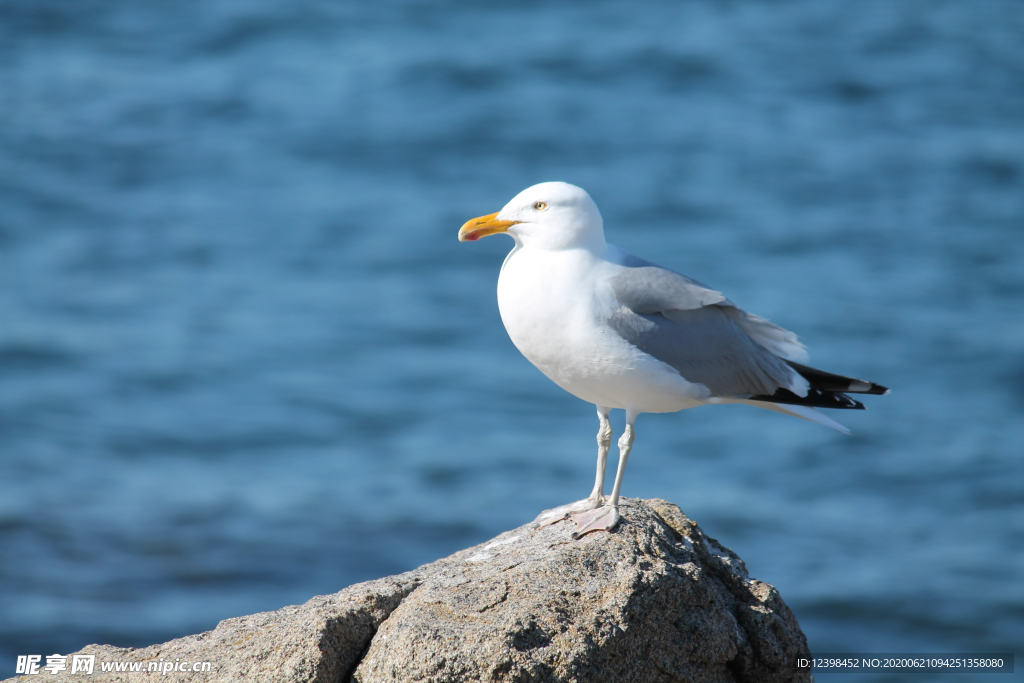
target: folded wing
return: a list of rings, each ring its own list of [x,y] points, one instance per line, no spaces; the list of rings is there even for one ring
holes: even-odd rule
[[[688,381],[705,385],[715,398],[746,398],[756,395],[772,395],[781,387],[798,396],[807,394],[808,382],[771,349],[797,343],[794,335],[740,310],[722,294],[678,273],[651,264],[626,269],[609,280],[613,293],[620,306],[611,313],[608,323],[622,337],[646,353],[673,367]]]
[[[807,357],[806,350],[793,333],[738,308],[721,293],[679,273],[637,259],[609,281],[615,298],[620,305],[610,315],[608,323],[618,334],[641,350],[676,369],[685,380],[706,386],[714,398],[737,399],[760,404],[782,404],[794,406],[862,409],[863,405],[845,393],[886,394],[889,389],[873,383],[824,372],[801,364]]]

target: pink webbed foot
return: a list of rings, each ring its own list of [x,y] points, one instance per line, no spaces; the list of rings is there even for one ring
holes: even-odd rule
[[[544,511],[534,520],[538,529],[557,523],[571,516],[575,513],[589,511],[602,505],[603,501],[603,495],[600,499],[590,498],[585,499]]]
[[[591,510],[571,515],[570,518],[577,524],[577,531],[573,534],[573,538],[579,538],[588,533],[601,530],[610,531],[619,523],[620,517],[617,507],[605,505]]]

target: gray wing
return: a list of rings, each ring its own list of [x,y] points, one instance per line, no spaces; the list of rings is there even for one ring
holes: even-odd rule
[[[773,395],[779,387],[801,389],[798,375],[781,359],[752,338],[745,329],[746,315],[720,293],[678,273],[652,265],[627,269],[609,280],[619,305],[610,316],[607,323],[621,336],[644,352],[673,367],[688,381],[703,384],[717,397],[746,397],[754,395]]]
[[[640,267],[631,267],[612,278],[611,283],[617,300],[635,312],[643,314],[656,313],[668,310],[689,310],[715,304],[733,305],[724,295],[703,285],[697,281],[670,270],[652,265],[645,265]]]

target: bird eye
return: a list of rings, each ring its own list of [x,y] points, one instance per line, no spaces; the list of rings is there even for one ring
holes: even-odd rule
[[[548,205],[542,201],[537,201],[533,206],[534,209],[538,211],[543,211],[547,209]]]

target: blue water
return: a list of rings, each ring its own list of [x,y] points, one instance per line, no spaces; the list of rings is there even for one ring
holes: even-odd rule
[[[585,496],[591,489],[597,424],[592,407],[559,390],[517,353],[502,328],[495,301],[496,276],[510,239],[458,244],[456,230],[468,218],[497,210],[518,191],[541,180],[565,180],[588,188],[604,214],[609,241],[720,288],[740,305],[802,334],[816,366],[881,382],[895,390],[862,413],[829,413],[854,429],[852,438],[800,420],[736,406],[641,417],[623,493],[672,500],[782,592],[818,652],[1022,651],[1024,621],[1024,13],[1016,1],[819,0],[616,3],[321,2],[0,0],[0,675],[12,675],[15,654],[69,652],[94,641],[136,647],[211,628],[222,618],[274,609],[435,559],[531,520],[541,509]]]

